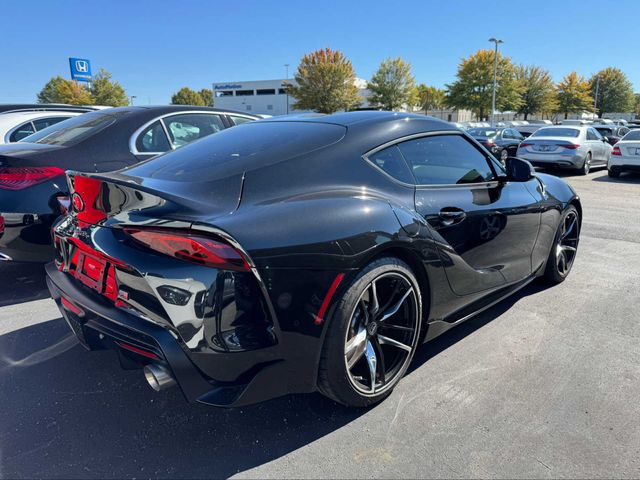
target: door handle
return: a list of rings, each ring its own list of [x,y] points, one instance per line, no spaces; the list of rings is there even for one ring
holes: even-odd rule
[[[466,218],[466,213],[462,210],[455,208],[444,208],[439,212],[439,216],[442,224],[446,226],[452,225],[458,223],[462,221]]]

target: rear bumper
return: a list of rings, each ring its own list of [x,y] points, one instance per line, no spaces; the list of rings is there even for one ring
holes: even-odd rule
[[[66,274],[58,270],[53,262],[46,266],[47,284],[53,298],[76,337],[88,350],[113,349],[131,359],[131,353],[122,349],[119,344],[124,343],[154,354],[157,358],[142,356],[134,359],[141,368],[144,364],[155,363],[163,365],[171,372],[187,401],[223,407],[234,407],[255,403],[293,392],[287,391],[287,362],[275,361],[265,364],[257,358],[252,373],[233,383],[218,381],[203,374],[194,362],[177,334],[132,312],[115,307],[106,299],[101,298]],[[62,298],[81,311],[79,315],[62,304]],[[229,359],[228,355],[220,354],[220,362],[223,366]],[[251,353],[241,353],[244,362]]]
[[[534,166],[541,167],[581,168],[585,158],[579,155],[543,154],[538,155],[527,153],[524,154],[518,153],[518,157],[528,161]]]
[[[640,172],[640,156],[627,156],[629,155],[621,156],[614,156],[612,155],[609,161],[608,166],[609,169],[615,171],[631,171]]]

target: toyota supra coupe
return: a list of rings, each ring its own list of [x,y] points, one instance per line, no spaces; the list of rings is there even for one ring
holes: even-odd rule
[[[274,118],[241,125],[135,166],[109,174],[68,172],[72,208],[53,228],[58,258],[46,266],[48,287],[71,329],[87,349],[115,349],[123,368],[142,368],[148,383],[158,391],[177,384],[187,400],[218,406],[243,406],[290,393],[319,391],[342,404],[363,408],[387,397],[407,370],[417,347],[506,297],[537,277],[560,283],[570,273],[577,251],[581,220],[581,203],[572,188],[556,177],[536,173],[528,162],[509,157],[505,168],[473,138],[446,122],[413,114],[365,111],[329,115]]]
[[[68,117],[79,115],[41,130],[37,126],[36,117],[53,125],[55,119],[51,111],[0,113],[0,136],[5,118],[21,117],[7,133],[7,141],[22,140],[8,145],[0,145],[0,221],[4,226],[0,230],[0,260],[50,262],[54,256],[50,233],[53,222],[66,210],[69,203],[65,174],[65,170],[104,172],[124,168],[240,123],[256,120],[257,116],[205,107],[169,105],[152,107],[124,107],[103,109],[80,115],[75,112],[60,113]],[[32,134],[23,138],[25,131]]]

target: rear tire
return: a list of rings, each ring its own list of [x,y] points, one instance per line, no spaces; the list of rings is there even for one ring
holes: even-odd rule
[[[608,176],[612,178],[616,178],[620,177],[620,171],[616,171],[609,169],[608,172]]]
[[[582,166],[580,169],[580,175],[588,175],[590,171],[592,159],[592,156],[590,152],[589,152],[585,158]]]
[[[422,297],[418,282],[409,266],[395,257],[385,257],[374,261],[364,268],[350,284],[336,307],[329,324],[320,361],[318,387],[323,394],[344,405],[355,407],[368,407],[386,398],[404,375],[413,357],[420,337],[422,314]]]
[[[572,204],[561,215],[553,245],[549,254],[544,275],[545,280],[552,284],[557,284],[563,282],[569,274],[571,270],[576,257],[579,240],[580,228],[580,217],[576,208]]]

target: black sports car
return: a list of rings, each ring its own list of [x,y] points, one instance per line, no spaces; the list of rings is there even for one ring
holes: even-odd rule
[[[182,106],[163,106],[159,107],[126,107],[105,109],[78,116],[42,130],[28,137],[22,142],[0,146],[0,215],[4,224],[4,233],[0,234],[0,259],[7,260],[45,262],[54,258],[50,232],[53,221],[68,207],[68,193],[66,187],[65,170],[100,172],[115,170],[132,165],[239,123],[255,120],[256,116],[204,107]]]
[[[506,170],[468,135],[445,122],[424,116],[385,112],[351,112],[327,116],[269,119],[230,129],[153,160],[112,174],[69,174],[73,210],[53,228],[58,258],[46,267],[49,290],[78,339],[89,349],[114,348],[125,367],[143,367],[147,381],[156,391],[177,383],[188,400],[219,406],[239,406],[294,392],[320,392],[346,405],[367,406],[386,397],[406,371],[418,345],[438,335],[542,276],[560,283],[570,272],[579,242],[581,204],[574,191],[560,178],[536,173],[528,162],[510,157]]]
[[[515,156],[520,142],[526,138],[514,128],[492,127],[482,127],[468,130],[467,133],[473,137],[495,155],[501,162],[504,165],[507,158],[511,156]]]

